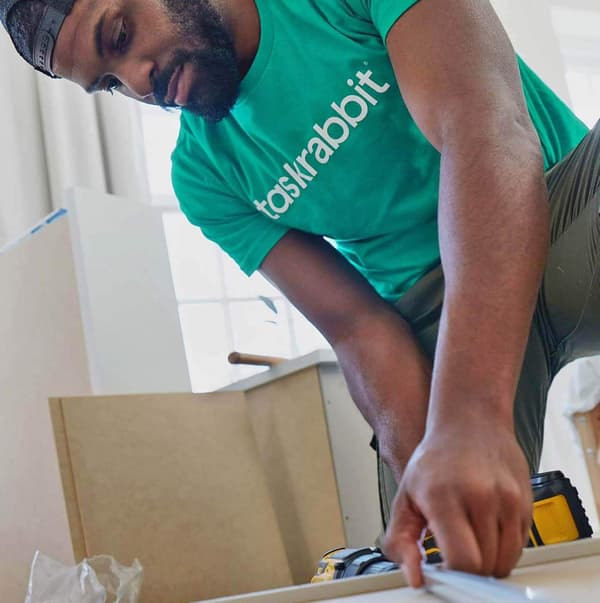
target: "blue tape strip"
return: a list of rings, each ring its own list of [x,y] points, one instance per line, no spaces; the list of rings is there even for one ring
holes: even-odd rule
[[[68,214],[68,210],[64,208],[60,208],[49,215],[23,235],[12,241],[0,249],[0,254],[15,246],[24,240],[36,234],[46,226],[51,224],[57,220]]]

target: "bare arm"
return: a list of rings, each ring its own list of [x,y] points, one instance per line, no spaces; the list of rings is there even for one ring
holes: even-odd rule
[[[386,449],[394,450],[392,465],[398,477],[423,434],[429,393],[431,364],[421,351],[407,324],[390,304],[384,301],[347,261],[322,238],[291,230],[275,247],[263,262],[261,272],[279,287],[282,291],[324,335],[334,348],[354,400]]]
[[[432,527],[451,567],[505,576],[515,564],[529,519],[530,500],[525,462],[515,442],[513,422],[514,396],[547,251],[548,211],[540,147],[524,102],[514,51],[487,0],[422,0],[393,26],[386,43],[403,96],[416,123],[442,156],[439,207],[440,244],[446,287],[432,384],[426,436],[409,465],[397,503],[397,519],[389,535],[388,550],[407,564],[413,585],[421,581],[415,542],[423,525]]]
[[[388,37],[388,47],[405,102],[423,133],[442,154],[439,214],[440,244],[446,283],[446,293],[432,395],[431,426],[447,418],[448,409],[454,414],[457,404],[466,399],[491,400],[485,406],[486,413],[497,413],[500,420],[512,422],[512,405],[527,336],[547,253],[548,207],[539,142],[525,105],[513,51],[487,0],[424,0],[398,22]],[[451,399],[451,409],[444,403]]]

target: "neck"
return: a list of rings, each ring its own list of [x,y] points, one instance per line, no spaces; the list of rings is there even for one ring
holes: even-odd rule
[[[233,37],[237,56],[240,75],[243,78],[249,70],[256,55],[260,39],[260,22],[257,8],[254,0],[216,0],[215,5],[224,17]]]

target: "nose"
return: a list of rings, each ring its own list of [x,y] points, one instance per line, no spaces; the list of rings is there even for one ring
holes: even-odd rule
[[[155,71],[155,63],[150,59],[138,60],[134,58],[127,58],[122,61],[117,76],[123,85],[139,99],[144,100],[153,94],[153,75]]]

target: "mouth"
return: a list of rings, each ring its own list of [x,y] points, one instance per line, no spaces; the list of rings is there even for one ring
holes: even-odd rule
[[[165,104],[173,106],[184,107],[187,105],[193,84],[194,78],[194,68],[192,64],[188,62],[183,62],[174,71],[170,79],[165,97]]]
[[[176,104],[176,98],[178,90],[179,82],[183,69],[184,65],[180,64],[174,71],[171,77],[167,88],[167,92],[164,98],[165,104],[170,105]]]

